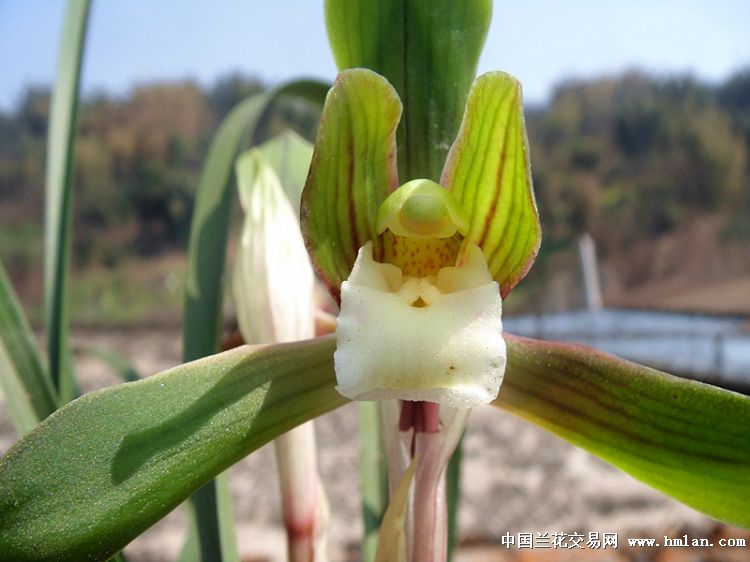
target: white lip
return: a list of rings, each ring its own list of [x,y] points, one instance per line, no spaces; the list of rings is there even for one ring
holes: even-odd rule
[[[350,278],[342,284],[341,312],[338,319],[335,361],[339,392],[348,398],[358,400],[402,399],[431,401],[459,408],[467,408],[493,401],[498,393],[506,364],[506,347],[502,338],[501,301],[497,283],[492,280],[480,250],[474,246],[467,249],[465,265],[443,268],[436,277],[416,279],[403,277],[400,270],[392,265],[375,262],[372,257],[372,247],[369,243],[361,248]],[[424,307],[411,306],[419,298]]]

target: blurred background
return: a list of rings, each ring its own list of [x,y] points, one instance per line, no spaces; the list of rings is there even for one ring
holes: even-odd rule
[[[589,307],[579,254],[581,238],[594,241],[589,257],[599,289],[594,308],[689,314],[698,322],[708,314],[731,323],[732,334],[746,334],[750,309],[750,112],[750,3],[742,1],[545,2],[538,0],[521,3],[497,2],[480,70],[504,69],[522,80],[536,194],[545,236],[535,268],[506,302],[507,313],[526,319]],[[208,144],[222,118],[241,99],[292,78],[313,77],[331,81],[336,73],[325,35],[322,1],[290,0],[284,2],[94,1],[84,59],[75,173],[73,262],[70,309],[76,339],[122,352],[144,376],[178,363],[186,248],[194,196]],[[469,483],[461,522],[474,544],[490,543],[506,531],[622,529],[714,529],[708,520],[642,486],[600,462],[506,416],[498,428],[496,413],[480,411],[473,419],[478,428],[467,444]],[[0,1],[0,256],[34,325],[41,326],[44,173],[50,93],[64,8],[64,0]],[[273,474],[272,457],[265,451],[234,471],[246,549],[270,560],[261,545],[272,537],[282,541],[274,492],[248,476],[257,471]],[[321,460],[335,513],[357,519],[358,504],[342,467],[356,462],[356,433],[335,434],[354,420],[345,410],[320,425],[337,445]],[[317,116],[304,105],[286,104],[271,115],[271,131],[290,127],[313,140]],[[489,442],[512,455],[494,458],[507,469],[484,487],[479,484],[492,457],[471,454],[486,450]],[[111,384],[101,363],[90,358],[80,361],[90,388]],[[355,559],[356,525],[333,531],[341,552]],[[161,551],[135,546],[141,560],[161,560]],[[156,532],[154,542],[179,548],[179,538]],[[7,419],[3,419],[3,451],[15,439]],[[701,371],[709,381],[725,363]],[[536,336],[543,328],[516,324]],[[504,512],[487,498],[504,498]],[[738,354],[748,353],[748,339],[743,339]],[[684,316],[669,317],[684,327]]]
[[[589,232],[598,246],[604,301],[610,305],[685,308],[725,312],[750,312],[750,185],[750,48],[745,25],[750,19],[750,6],[744,2],[629,2],[627,6],[591,1],[551,3],[536,1],[517,8],[498,2],[479,72],[499,68],[515,74],[524,83],[535,186],[544,228],[542,253],[531,274],[507,303],[510,311],[543,311],[576,308],[582,304],[576,242],[582,232]],[[104,0],[93,4],[84,61],[76,165],[74,274],[71,313],[74,324],[115,325],[179,321],[184,257],[194,193],[207,145],[218,123],[239,100],[292,77],[311,76],[331,81],[336,74],[325,36],[322,2],[217,2],[209,8],[203,2],[142,2],[122,3]],[[39,320],[44,161],[49,98],[64,1],[18,2],[0,0],[0,255],[33,318]],[[311,138],[316,117],[293,105],[277,115],[275,128],[290,126]]]

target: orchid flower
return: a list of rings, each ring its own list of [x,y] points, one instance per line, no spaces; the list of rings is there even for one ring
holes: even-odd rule
[[[232,276],[232,290],[237,310],[237,318],[244,342],[252,344],[291,342],[315,337],[315,278],[302,238],[291,199],[299,200],[299,191],[293,184],[302,185],[303,177],[287,177],[287,193],[269,159],[280,152],[283,159],[306,171],[312,151],[308,143],[292,133],[287,132],[262,146],[248,151],[238,158],[236,168],[240,200],[245,216]],[[327,555],[328,504],[317,469],[315,434],[313,424],[310,420],[274,440],[282,503],[282,510],[287,533],[289,562],[326,562]]]
[[[303,193],[302,226],[316,268],[341,306],[336,333],[335,368],[339,393],[352,400],[389,400],[382,408],[392,490],[396,489],[413,458],[417,458],[411,514],[406,520],[405,560],[438,561],[446,557],[444,470],[465,426],[468,408],[493,401],[498,396],[506,362],[506,347],[502,335],[502,299],[525,274],[539,249],[540,229],[530,178],[519,83],[507,74],[496,72],[478,78],[469,94],[463,123],[446,162],[439,184],[426,178],[413,178],[398,186],[395,134],[401,111],[399,96],[385,78],[370,70],[356,69],[340,73],[326,100],[309,176]]]
[[[488,401],[545,428],[710,517],[750,527],[750,397],[640,366],[585,347],[520,338],[501,332],[501,302],[529,269],[539,246],[540,230],[532,191],[518,82],[501,72],[484,75],[471,86],[492,10],[491,0],[433,0],[429,2],[326,0],[326,18],[334,57],[340,69],[371,67],[385,76],[361,69],[342,72],[327,97],[301,207],[303,236],[317,272],[342,308],[336,335],[291,342],[243,346],[211,355],[217,349],[225,246],[230,220],[231,167],[244,137],[253,138],[268,109],[283,93],[319,101],[328,86],[308,81],[295,82],[244,100],[224,120],[210,149],[198,192],[191,236],[185,324],[186,357],[197,359],[148,378],[84,395],[43,420],[0,459],[0,558],[17,561],[107,560],[222,471],[275,438],[349,401],[333,387],[355,399],[378,399],[389,466],[391,501],[382,519],[376,559],[389,562],[418,561],[442,562],[445,558],[445,464],[460,435],[471,406]],[[311,335],[310,274],[293,217],[277,188],[293,186],[259,165],[254,170],[267,185],[245,202],[249,224],[242,240],[246,250],[236,267],[249,273],[236,279],[240,322],[249,342],[288,340]],[[0,355],[14,395],[37,405],[41,368],[23,370],[34,363],[33,334],[23,322],[0,274]],[[282,478],[306,493],[284,501],[285,512],[323,514],[309,455],[297,465],[290,458]],[[309,517],[287,519],[288,530],[314,531],[298,543],[304,559],[317,536]],[[371,561],[373,535],[369,534],[363,559]],[[330,318],[315,317],[315,327],[330,329]],[[28,419],[41,419],[49,413],[43,404]],[[209,509],[205,523],[222,525]],[[377,514],[364,522],[370,534]],[[303,452],[311,451],[310,439],[304,437]],[[85,17],[86,2],[77,11]],[[267,244],[254,246],[265,235]]]

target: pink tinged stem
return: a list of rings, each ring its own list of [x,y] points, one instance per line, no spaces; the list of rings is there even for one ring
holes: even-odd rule
[[[409,431],[414,426],[415,406],[415,402],[409,401],[400,401],[399,432]]]
[[[399,431],[408,431],[413,428],[417,432],[435,433],[440,431],[439,404],[431,402],[417,401],[400,401],[401,409],[399,421]]]
[[[421,402],[422,415],[421,417],[422,425],[416,430],[428,433],[435,433],[440,431],[440,425],[439,406],[437,403],[427,402]]]
[[[445,562],[447,558],[447,520],[445,474],[448,462],[464,429],[469,410],[458,410],[445,407],[443,427],[439,433],[415,432],[415,453],[418,457],[413,500],[413,532],[411,538],[411,562]]]
[[[290,562],[327,562],[326,533],[328,522],[328,506],[318,475],[315,453],[315,437],[312,423],[308,422],[288,432],[275,440],[275,447],[279,474],[283,516],[288,538],[288,556]]]
[[[447,558],[447,530],[446,505],[444,478],[444,471],[435,455],[428,452],[435,447],[430,447],[431,442],[440,439],[440,435],[421,433],[416,436],[418,460],[413,501],[414,530],[412,545],[412,562],[444,562]],[[421,457],[425,453],[430,457]]]

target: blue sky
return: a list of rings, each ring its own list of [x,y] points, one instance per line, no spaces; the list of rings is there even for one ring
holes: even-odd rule
[[[503,69],[521,78],[528,103],[545,102],[553,86],[565,78],[598,76],[636,67],[660,74],[688,73],[715,83],[738,69],[750,66],[750,2],[746,0],[683,1],[612,0],[526,0],[522,2],[497,1],[487,43],[479,70]],[[322,0],[94,0],[83,75],[83,93],[103,90],[123,95],[137,83],[190,78],[209,85],[221,74],[239,70],[274,84],[293,77],[310,76],[332,80],[336,70],[328,49],[323,20]],[[0,0],[0,111],[14,107],[27,84],[42,85],[52,82],[65,0]]]

